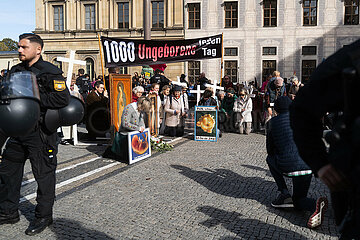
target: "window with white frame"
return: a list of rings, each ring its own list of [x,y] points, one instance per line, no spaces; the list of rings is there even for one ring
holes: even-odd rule
[[[345,0],[344,3],[345,8],[344,23],[346,25],[358,25],[359,23],[359,0]]]
[[[238,76],[238,64],[236,60],[227,60],[229,61],[224,61],[224,71],[226,76],[227,74],[230,78],[232,82],[237,82]]]
[[[304,83],[308,82],[310,78],[311,75],[316,68],[316,60],[302,60],[302,70],[301,81]]]
[[[188,64],[188,79],[190,84],[193,85],[197,82],[200,76],[200,61],[189,61]]]

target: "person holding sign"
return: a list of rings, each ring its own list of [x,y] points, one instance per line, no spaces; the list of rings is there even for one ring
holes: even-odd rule
[[[173,96],[169,98],[169,99],[165,104],[165,105],[164,109],[166,113],[166,118],[165,122],[166,126],[166,132],[172,137],[176,136],[179,137],[183,136],[184,132],[184,126],[181,120],[182,118],[186,116],[185,107],[183,99],[181,96],[181,92],[182,90],[180,86],[175,86],[173,90],[174,91]]]

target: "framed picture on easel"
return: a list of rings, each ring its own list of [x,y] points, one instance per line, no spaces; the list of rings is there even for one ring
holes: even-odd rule
[[[159,120],[158,101],[158,96],[154,93],[150,94],[148,96],[149,100],[150,98],[151,107],[148,119],[148,125],[150,129],[150,134],[155,137],[158,135],[159,127]]]
[[[118,132],[121,124],[121,119],[122,113],[126,105],[131,104],[132,94],[132,82],[131,75],[123,74],[110,74],[109,80],[110,82],[109,87],[110,85],[109,93],[110,101],[111,123],[115,128]]]

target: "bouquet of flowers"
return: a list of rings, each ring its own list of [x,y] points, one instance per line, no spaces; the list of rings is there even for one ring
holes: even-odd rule
[[[151,145],[151,149],[154,151],[160,152],[161,153],[172,150],[172,149],[174,146],[165,142],[161,139],[153,137],[150,138]]]

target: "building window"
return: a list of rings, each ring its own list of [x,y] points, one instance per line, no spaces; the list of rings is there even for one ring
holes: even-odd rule
[[[275,0],[265,0],[263,1],[264,19],[264,27],[276,27],[277,25],[277,1]]]
[[[303,60],[302,63],[302,73],[301,80],[304,84],[305,83],[309,80],[312,73],[315,70],[316,66],[316,60]]]
[[[95,4],[86,4],[85,7],[85,29],[88,30],[95,30],[95,18],[96,20],[95,13]]]
[[[93,59],[89,58],[87,58],[85,59],[86,63],[86,74],[90,75],[89,76],[90,81],[93,81],[95,76],[94,73],[94,63]]]
[[[118,4],[118,28],[121,29],[128,29],[129,27],[129,2],[121,2],[119,3]]]
[[[153,1],[152,4],[152,28],[164,28],[164,2],[162,1]]]
[[[225,23],[225,28],[237,28],[238,26],[238,2],[225,2]]]
[[[189,61],[188,64],[188,80],[191,85],[194,85],[198,81],[200,74],[200,61]]]
[[[345,0],[345,9],[344,24],[347,25],[358,25],[359,23],[359,0]]]
[[[232,82],[237,82],[238,76],[238,72],[237,61],[225,61],[225,75],[228,75],[230,78]]]
[[[276,69],[276,60],[263,60],[262,69],[262,78],[264,82],[269,74],[271,75]]]
[[[60,6],[54,6],[54,30],[57,31],[62,31],[64,30],[64,26],[63,21],[64,23],[63,12],[63,7],[62,5]]]
[[[225,48],[225,56],[238,56],[238,48]]]
[[[194,3],[190,4],[189,2],[188,7],[188,20],[189,18],[188,27],[190,29],[200,29],[200,3]]]
[[[303,0],[303,25],[306,26],[316,26],[317,24],[317,0]]]
[[[316,55],[317,47],[315,46],[303,46],[302,49],[302,55]]]
[[[263,51],[262,55],[276,55],[277,49],[276,47],[263,47]]]

